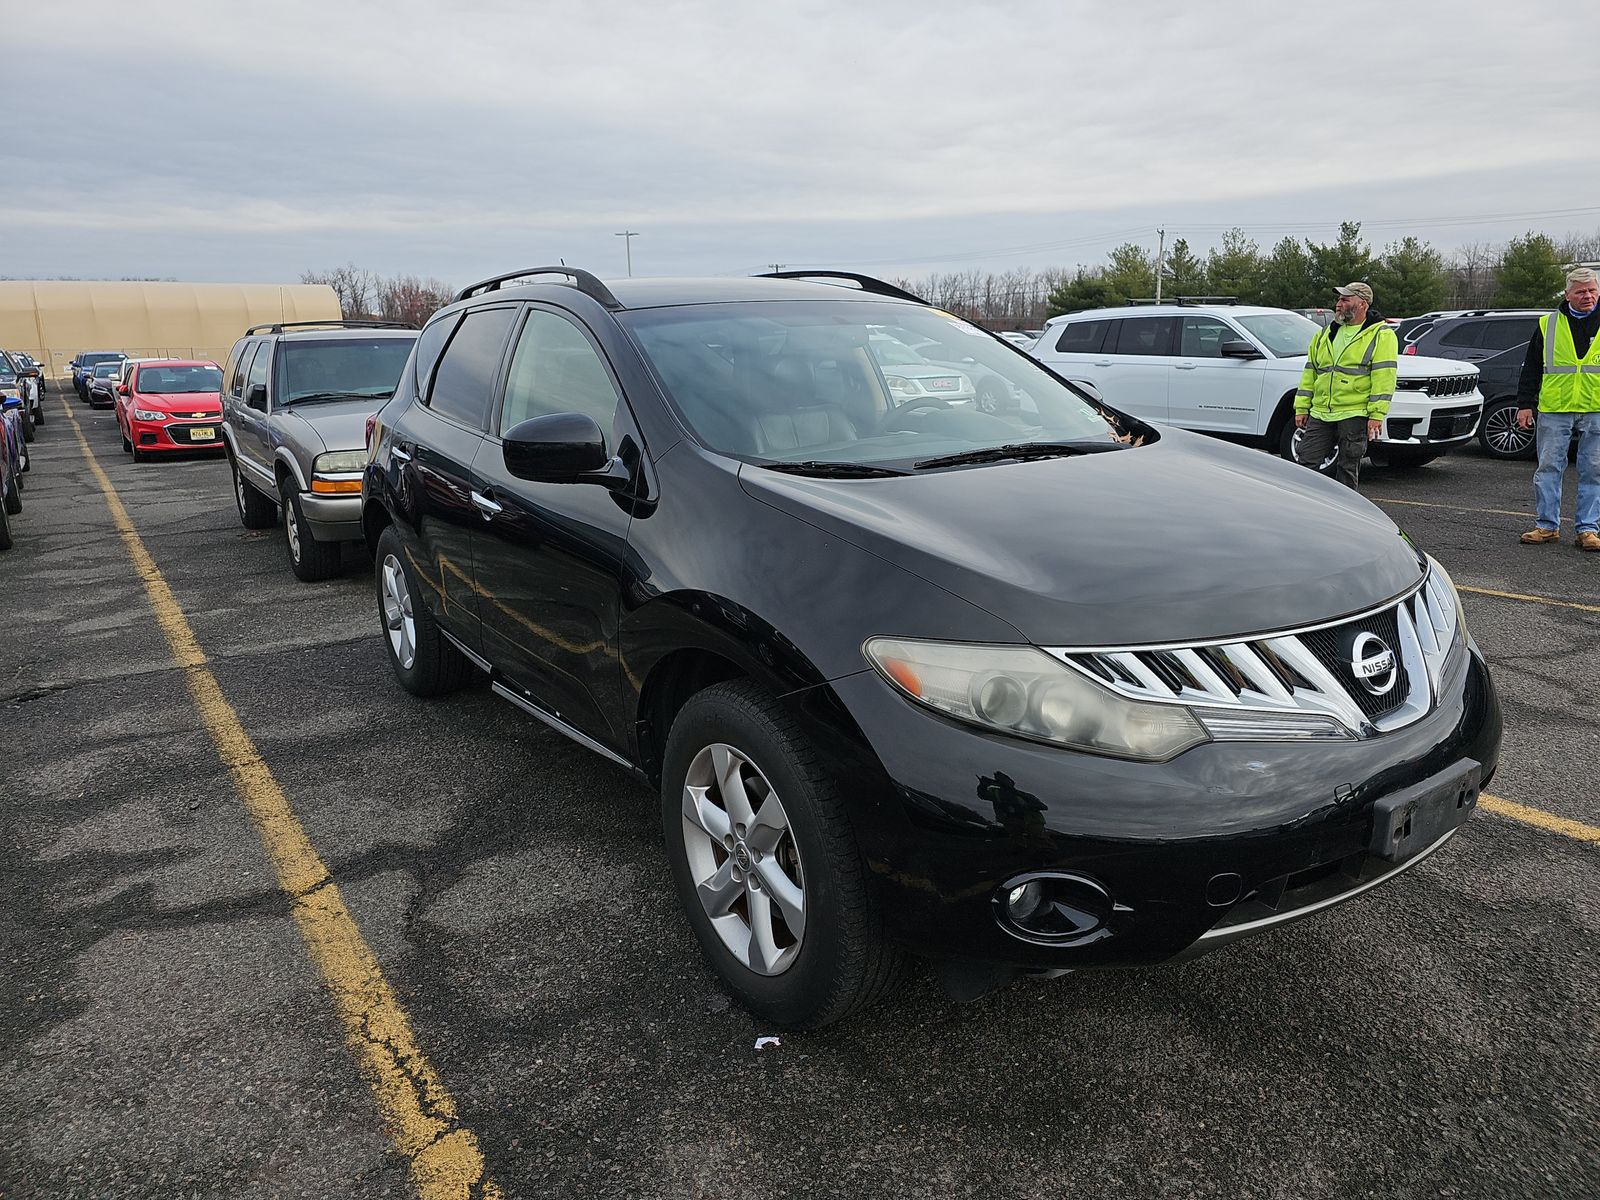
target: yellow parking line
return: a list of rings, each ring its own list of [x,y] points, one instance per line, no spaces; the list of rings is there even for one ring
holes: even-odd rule
[[[178,665],[184,669],[189,691],[271,858],[298,929],[344,1024],[347,1042],[365,1070],[395,1147],[407,1159],[413,1181],[424,1200],[501,1200],[503,1193],[485,1174],[485,1163],[475,1135],[459,1121],[454,1101],[417,1046],[408,1019],[291,806],[225,696],[171,590],[136,531],[111,482],[94,457],[69,404],[61,405],[104,497]]]
[[[1466,592],[1500,598],[1568,608],[1588,612],[1600,612],[1599,606],[1532,595],[1506,592],[1464,585],[1457,583],[1457,591]]]
[[[1600,844],[1600,827],[1573,820],[1487,794],[1479,794],[1479,805],[1497,815],[1529,824],[1548,831],[1593,844]]]
[[[1464,512],[1515,516],[1531,520],[1533,514],[1529,512],[1480,508],[1469,508],[1435,503],[1401,499],[1372,497],[1374,503],[1403,505],[1439,509],[1455,512]]]

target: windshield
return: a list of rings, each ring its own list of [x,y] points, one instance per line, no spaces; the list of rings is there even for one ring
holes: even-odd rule
[[[288,404],[310,397],[382,398],[392,395],[413,345],[414,338],[387,337],[369,339],[357,338],[285,342],[281,350],[278,387],[279,403]]]
[[[1281,358],[1301,356],[1307,353],[1312,339],[1321,327],[1314,322],[1296,313],[1283,312],[1279,313],[1234,316],[1235,320],[1247,330],[1275,356]]]
[[[140,369],[138,374],[137,389],[140,393],[160,395],[166,394],[215,393],[221,390],[221,370],[213,366],[168,366],[153,367],[147,366]]]
[[[642,310],[620,315],[664,385],[674,406],[698,440],[712,449],[764,463],[909,469],[919,462],[1035,443],[1073,443],[1095,448],[1117,448],[1119,431],[1085,397],[1014,348],[963,321],[931,308],[853,300],[721,304]],[[893,364],[925,364],[916,377],[895,375]]]
[[[85,366],[91,366],[104,362],[121,362],[125,356],[120,353],[101,353],[97,352],[84,355],[81,363]]]
[[[114,361],[96,364],[92,373],[94,378],[108,378],[120,374],[121,365],[120,361]]]

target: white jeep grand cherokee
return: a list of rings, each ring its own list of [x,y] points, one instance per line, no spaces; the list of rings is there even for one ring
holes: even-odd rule
[[[1092,310],[1053,317],[1029,353],[1062,376],[1094,387],[1110,405],[1135,415],[1197,431],[1247,439],[1292,458],[1293,400],[1317,325],[1299,314],[1276,308],[1222,304],[1181,304]],[[1484,407],[1476,368],[1463,362],[1415,356],[1400,356],[1397,387],[1380,440],[1369,443],[1369,458],[1397,466],[1419,466],[1472,439]]]

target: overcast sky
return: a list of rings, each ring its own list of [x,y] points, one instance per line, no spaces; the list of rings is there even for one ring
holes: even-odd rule
[[[0,150],[0,276],[292,281],[303,271],[351,262],[380,273],[417,272],[454,283],[561,258],[605,276],[624,274],[626,229],[636,275],[737,274],[782,265],[862,269],[886,276],[1094,263],[1119,241],[1155,242],[1157,225],[1202,251],[1228,226],[1239,224],[1265,248],[1287,233],[1330,240],[1339,219],[1360,219],[1374,245],[1414,232],[1444,250],[1539,229],[1555,234],[1600,229],[1600,153],[1595,152],[1595,46],[1600,6],[1491,3],[1071,2],[863,2],[443,3],[274,0],[273,4],[6,2],[1,25],[6,136]]]

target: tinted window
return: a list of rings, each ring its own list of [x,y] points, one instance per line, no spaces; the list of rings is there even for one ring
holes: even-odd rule
[[[393,394],[413,345],[412,338],[391,337],[387,338],[354,338],[285,342],[281,347],[277,391],[280,402],[290,404],[315,398],[349,397],[354,398],[385,398]]]
[[[1138,317],[1124,319],[1113,323],[1121,327],[1117,330],[1114,353],[1121,355],[1166,355],[1172,353],[1173,332],[1178,320],[1173,317]]]
[[[1242,340],[1239,334],[1228,325],[1216,319],[1202,316],[1187,316],[1183,319],[1179,355],[1191,357],[1222,358],[1221,346],[1224,342]]]
[[[435,410],[473,427],[481,427],[487,414],[503,349],[515,311],[512,307],[473,310],[466,314],[438,365],[428,403]]]
[[[137,369],[137,391],[147,394],[215,393],[220,389],[221,371],[213,366],[146,366]]]
[[[1106,320],[1089,320],[1069,323],[1064,327],[1055,347],[1059,352],[1099,353],[1105,340],[1106,331],[1114,323]]]
[[[251,342],[245,342],[233,351],[227,369],[227,390],[232,397],[241,399],[243,391],[243,379],[248,367],[248,360],[256,345]]]
[[[429,323],[420,334],[416,346],[414,385],[419,396],[426,396],[433,370],[445,345],[462,317],[458,312]]]
[[[1485,322],[1480,344],[1485,348],[1497,351],[1523,345],[1531,339],[1536,328],[1538,317],[1525,317],[1512,319],[1501,319]]]
[[[1458,347],[1474,347],[1479,346],[1485,322],[1466,321],[1446,330],[1439,339],[1439,345]]]
[[[512,358],[499,425],[501,435],[531,417],[576,411],[591,416],[605,433],[610,433],[617,406],[618,396],[600,358],[583,333],[568,320],[545,310],[531,309]]]

